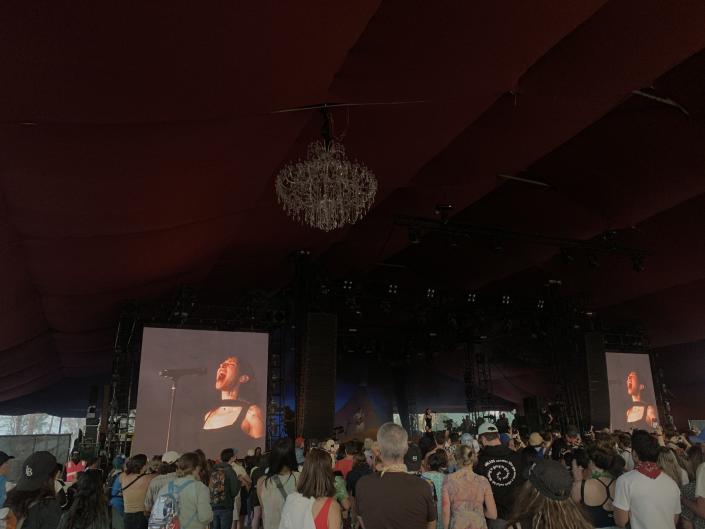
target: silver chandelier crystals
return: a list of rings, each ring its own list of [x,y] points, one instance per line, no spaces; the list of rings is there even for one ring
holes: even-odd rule
[[[278,174],[276,180],[276,192],[278,200],[287,214],[299,222],[327,232],[348,224],[354,224],[368,212],[374,201],[377,189],[377,178],[364,164],[346,159],[344,146],[339,142],[325,137],[311,143],[308,147],[306,159],[287,164]]]

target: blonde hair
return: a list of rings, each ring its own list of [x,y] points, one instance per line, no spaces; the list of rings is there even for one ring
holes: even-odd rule
[[[477,459],[477,455],[471,446],[464,445],[458,445],[455,450],[455,459],[458,466],[463,467],[470,466],[474,465]]]
[[[679,487],[683,485],[681,474],[681,468],[675,454],[671,449],[664,447],[660,447],[658,455],[658,465],[664,473],[670,477]]]

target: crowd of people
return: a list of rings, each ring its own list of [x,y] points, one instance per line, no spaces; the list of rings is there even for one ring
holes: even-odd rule
[[[629,527],[633,529],[704,528],[705,524],[705,433],[689,436],[672,431],[583,432],[569,426],[565,432],[533,433],[523,436],[487,421],[472,433],[429,432],[410,440],[405,428],[389,422],[379,428],[376,439],[352,440],[340,446],[335,440],[282,439],[267,452],[251,449],[240,459],[235,448],[223,448],[218,461],[208,460],[201,450],[180,454],[171,451],[151,459],[140,453],[129,458],[115,457],[111,470],[102,469],[98,458],[82,461],[77,453],[63,466],[49,452],[36,452],[23,463],[20,478],[2,499],[5,513],[2,523],[6,529],[346,529],[497,529],[575,529]],[[0,481],[4,482],[11,457],[0,451]]]

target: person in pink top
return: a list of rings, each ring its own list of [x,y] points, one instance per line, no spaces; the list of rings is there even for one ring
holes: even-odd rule
[[[71,459],[67,462],[66,467],[66,483],[74,483],[77,479],[79,473],[85,471],[87,467],[86,461],[81,460],[80,456],[80,452],[77,450],[73,450],[71,453]]]
[[[456,462],[458,466],[458,471],[447,476],[443,486],[442,493],[443,529],[487,529],[486,518],[493,520],[497,518],[497,510],[491,486],[487,478],[474,473],[473,466],[476,460],[476,456],[471,446],[459,445],[456,450]]]
[[[347,479],[347,475],[352,469],[354,461],[354,456],[357,450],[356,444],[353,442],[348,442],[345,446],[345,457],[341,460],[337,461],[335,466],[335,470],[341,472],[344,479]]]

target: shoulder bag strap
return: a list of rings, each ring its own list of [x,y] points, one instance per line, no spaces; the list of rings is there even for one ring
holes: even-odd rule
[[[278,475],[275,475],[273,478],[278,489],[284,500],[285,501],[286,501],[288,494],[285,490]]]
[[[121,492],[120,490],[121,496],[123,492],[129,488],[141,478],[145,476],[147,474],[141,474],[126,486],[122,487],[121,485]]]

